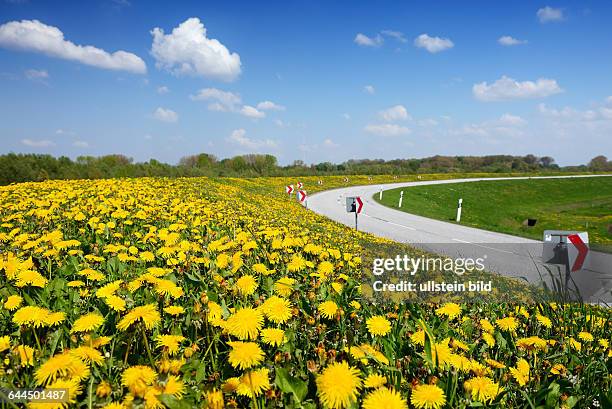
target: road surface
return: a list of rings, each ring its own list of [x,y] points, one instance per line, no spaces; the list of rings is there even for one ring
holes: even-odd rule
[[[475,178],[409,182],[356,186],[352,186],[324,191],[311,195],[308,199],[308,206],[310,210],[351,227],[355,226],[355,214],[346,212],[346,196],[360,196],[364,202],[363,211],[359,214],[358,225],[359,230],[449,257],[484,258],[486,269],[507,276],[521,278],[531,283],[540,283],[543,279],[547,282],[550,278],[547,267],[558,273],[558,268],[542,261],[542,242],[510,235],[473,228],[458,224],[441,221],[411,214],[381,205],[374,200],[373,196],[381,191],[402,187],[437,184],[466,183],[488,180],[562,178],[573,177],[577,178],[598,176],[596,175],[576,175],[570,176],[493,178]],[[582,293],[589,301],[602,302],[612,301],[610,290],[612,286],[612,255],[603,253],[589,252],[589,269],[575,278]],[[408,191],[405,200],[410,200]]]

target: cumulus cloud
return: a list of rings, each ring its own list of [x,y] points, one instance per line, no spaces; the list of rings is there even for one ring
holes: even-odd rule
[[[406,120],[411,119],[411,117],[406,109],[403,105],[396,105],[387,109],[386,109],[379,112],[379,116],[383,121],[391,122],[401,120]]]
[[[474,96],[481,101],[494,101],[518,99],[523,99],[542,98],[563,92],[556,80],[552,79],[540,78],[535,81],[525,81],[519,82],[512,78],[503,75],[501,78],[490,84],[484,82],[473,85],[472,91]]]
[[[257,109],[262,110],[285,111],[285,107],[281,105],[275,103],[271,101],[266,100],[261,102],[257,104]]]
[[[414,45],[419,48],[423,48],[432,53],[437,53],[454,47],[454,43],[450,39],[446,38],[436,37],[432,37],[425,33],[418,36],[414,41]]]
[[[527,40],[520,40],[515,38],[511,36],[503,36],[498,39],[498,43],[505,46],[511,46],[525,44],[527,43]]]
[[[111,53],[89,45],[83,46],[64,39],[64,35],[59,28],[47,25],[37,20],[24,20],[20,21],[11,21],[0,26],[0,47],[41,53],[53,57],[79,62],[86,65],[104,69],[126,71],[139,74],[146,74],[146,64],[142,59],[134,54],[122,50]]]
[[[30,80],[44,80],[48,78],[49,78],[49,73],[45,70],[27,69],[24,74],[26,78]]]
[[[157,93],[162,95],[170,92],[169,88],[166,86],[159,86],[157,89]]]
[[[257,119],[262,118],[266,116],[265,112],[261,111],[254,107],[249,105],[245,105],[240,109],[240,113],[244,116]]]
[[[395,39],[400,42],[404,43],[408,42],[403,32],[391,30],[384,30],[380,33],[386,36],[391,37]]]
[[[174,111],[170,109],[166,109],[161,107],[159,107],[155,110],[153,115],[155,119],[162,121],[162,122],[173,123],[178,121],[178,114]]]
[[[334,148],[339,147],[339,144],[336,143],[331,139],[328,138],[323,141],[323,146],[326,148]]]
[[[206,88],[201,90],[195,95],[190,96],[191,99],[195,101],[211,101],[208,106],[209,110],[220,111],[235,111],[242,102],[240,95],[231,92],[213,88]]]
[[[89,143],[87,141],[77,140],[73,142],[73,146],[75,147],[82,148],[87,148],[89,147]]]
[[[246,136],[246,130],[241,128],[233,131],[227,139],[232,143],[238,145],[244,148],[252,150],[257,151],[263,148],[274,148],[277,146],[276,142],[270,139],[260,140],[250,138]]]
[[[382,45],[384,41],[384,40],[380,34],[378,34],[374,37],[368,37],[368,36],[361,33],[359,33],[355,36],[354,41],[355,43],[361,46],[374,47],[378,47]]]
[[[396,136],[407,135],[412,131],[409,128],[395,124],[370,124],[363,129],[368,133],[373,134],[379,136]]]
[[[365,92],[371,95],[375,93],[375,87],[371,85],[367,85],[363,87],[364,92]]]
[[[520,126],[524,125],[528,122],[519,116],[506,113],[499,118],[499,122],[502,124],[514,126]]]
[[[547,6],[537,10],[536,14],[538,18],[541,23],[555,22],[564,21],[565,17],[562,9],[558,8],[554,8]]]
[[[22,139],[21,142],[24,145],[35,148],[42,148],[51,147],[55,145],[55,143],[49,140],[38,140],[26,139]]]
[[[231,53],[228,48],[216,39],[207,38],[207,30],[198,18],[192,17],[175,27],[170,34],[165,34],[163,29],[155,27],[152,31],[153,41],[151,52],[156,61],[157,67],[164,69],[176,75],[189,75],[198,76],[225,81],[233,81],[241,74],[241,65],[240,56],[236,53]]]

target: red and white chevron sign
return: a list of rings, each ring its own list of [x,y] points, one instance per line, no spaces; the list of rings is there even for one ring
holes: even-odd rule
[[[303,187],[303,182],[299,182],[298,180],[297,187],[298,189],[302,189]]]
[[[360,197],[356,197],[356,201],[357,205],[356,209],[356,213],[361,213],[363,206],[363,202],[361,198]]]
[[[286,188],[286,193],[290,195],[294,190],[294,189],[293,185],[287,185]]]
[[[306,200],[307,196],[307,195],[306,191],[302,190],[299,190],[297,194],[298,196],[298,201],[300,202],[304,202]]]
[[[583,268],[589,249],[587,245],[588,241],[588,235],[585,233],[580,233],[567,236],[569,240],[575,249],[568,249],[568,255],[570,267],[572,272],[580,270]]]

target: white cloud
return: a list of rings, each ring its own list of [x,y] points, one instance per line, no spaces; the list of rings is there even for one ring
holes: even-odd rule
[[[504,113],[499,119],[500,124],[515,126],[520,126],[524,125],[528,122],[519,116],[506,113]]]
[[[169,88],[166,86],[159,86],[157,89],[157,93],[161,95],[166,94],[170,92]]]
[[[407,135],[412,131],[408,128],[394,124],[370,124],[365,127],[364,130],[369,133],[380,136],[396,136]]]
[[[174,111],[170,109],[167,109],[159,107],[154,111],[153,117],[154,115],[154,118],[163,122],[173,123],[178,121],[178,114]]]
[[[263,118],[266,116],[265,112],[261,111],[254,107],[249,105],[245,105],[241,108],[240,113],[243,115],[252,118]]]
[[[553,8],[549,6],[538,9],[536,14],[538,18],[541,23],[555,22],[564,21],[565,17],[562,9],[558,8]]]
[[[521,99],[542,98],[559,93],[563,91],[554,79],[541,78],[535,81],[527,81],[519,82],[507,76],[503,76],[490,85],[486,82],[475,84],[472,89],[474,96],[478,99],[484,101],[495,101],[517,99]]]
[[[324,147],[329,148],[334,148],[339,147],[339,144],[336,143],[331,139],[328,138],[324,140],[323,145]]]
[[[355,36],[354,41],[355,43],[361,46],[378,47],[382,45],[384,41],[384,39],[378,34],[374,37],[369,37],[361,33],[359,33]]]
[[[257,109],[262,110],[266,110],[283,111],[285,110],[285,106],[279,105],[271,101],[266,101],[261,102],[257,104]]]
[[[525,44],[527,43],[527,40],[520,40],[515,38],[511,36],[503,36],[498,39],[498,43],[505,46],[511,46]]]
[[[141,74],[146,73],[146,64],[142,59],[134,54],[120,50],[111,54],[104,50],[89,45],[85,46],[75,44],[64,39],[64,34],[56,27],[47,25],[37,20],[23,20],[19,21],[11,21],[0,26],[0,46],[8,48],[41,53],[50,56],[79,62],[88,65],[104,69],[126,71]]]
[[[214,101],[209,104],[208,109],[215,111],[235,111],[242,102],[240,95],[227,91],[220,90],[215,88],[206,88],[201,90],[195,95],[190,96],[191,100],[197,101],[201,100],[208,101]]]
[[[418,125],[424,127],[434,127],[438,125],[439,123],[439,122],[431,118],[427,118],[418,121]]]
[[[405,37],[404,33],[400,32],[401,31],[388,30],[385,30],[381,31],[381,35],[382,34],[393,38],[400,42],[405,43],[408,41]]]
[[[396,105],[387,109],[386,109],[379,112],[379,117],[383,120],[389,122],[412,119],[405,107],[402,105]]]
[[[89,147],[89,143],[85,141],[79,140],[75,141],[74,140],[73,145],[74,147],[83,148],[87,148]]]
[[[42,148],[51,147],[55,145],[55,143],[49,140],[40,140],[22,139],[21,142],[24,145],[35,148]]]
[[[30,80],[43,80],[49,78],[49,73],[45,70],[27,69],[24,74],[26,78]]]
[[[237,78],[241,72],[241,65],[240,56],[236,53],[231,53],[222,43],[215,39],[207,38],[207,30],[198,18],[193,17],[188,19],[173,29],[171,34],[165,34],[161,28],[154,28],[151,32],[153,39],[151,53],[156,60],[156,65],[177,75],[190,75],[199,76],[226,81],[231,81]]]
[[[419,48],[425,48],[429,53],[435,53],[449,49],[454,47],[454,43],[448,38],[432,37],[425,33],[418,36],[414,41],[414,45]]]
[[[612,109],[602,106],[594,110],[589,109],[584,111],[575,109],[567,106],[561,109],[551,108],[542,103],[538,105],[538,112],[546,117],[552,118],[557,121],[588,122],[612,119]]]
[[[229,141],[233,143],[241,146],[241,147],[256,151],[263,148],[274,148],[277,146],[276,142],[270,139],[260,140],[252,139],[246,136],[246,130],[241,128],[233,131],[228,138]]]
[[[371,85],[367,85],[363,87],[364,92],[365,92],[372,95],[373,94],[375,93],[375,87]]]
[[[346,113],[342,114],[343,118],[347,120],[350,120],[351,118],[350,114]]]
[[[607,102],[605,103],[612,104],[612,96],[608,96],[605,101]]]

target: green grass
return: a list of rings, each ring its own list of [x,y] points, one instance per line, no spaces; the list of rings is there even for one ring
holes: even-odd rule
[[[549,229],[588,231],[591,243],[612,244],[612,177],[596,177],[592,178],[532,180],[487,181],[411,187],[384,191],[382,203],[377,194],[373,196],[375,200],[387,206],[397,208],[400,192],[405,191],[401,210],[411,213],[454,223],[458,199],[463,197],[463,206],[461,224],[484,229],[537,239],[541,239],[543,231]],[[523,221],[528,218],[538,219],[535,227],[524,226]]]

